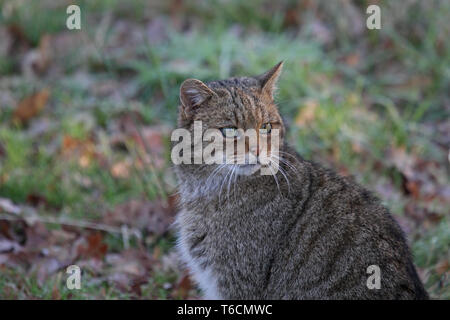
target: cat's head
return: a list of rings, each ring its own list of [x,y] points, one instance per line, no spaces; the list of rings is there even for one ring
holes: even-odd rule
[[[262,169],[272,166],[271,173],[274,166],[270,164],[278,164],[278,154],[274,153],[276,140],[277,148],[282,144],[285,128],[277,107],[274,101],[274,93],[276,89],[276,83],[280,75],[283,65],[282,61],[260,76],[249,77],[231,78],[224,80],[205,83],[196,79],[188,79],[183,82],[180,88],[180,96],[181,104],[179,110],[178,122],[179,128],[187,129],[194,135],[194,123],[201,123],[202,134],[216,130],[222,139],[211,139],[211,143],[217,147],[212,154],[216,157],[223,160],[224,167],[233,168],[236,173],[242,175],[251,175]],[[234,144],[234,148],[228,148]]]

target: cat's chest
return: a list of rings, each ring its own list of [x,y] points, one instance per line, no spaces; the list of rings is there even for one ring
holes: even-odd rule
[[[199,285],[207,298],[216,299],[221,298],[220,289],[221,280],[229,274],[235,274],[231,277],[236,279],[236,275],[244,276],[256,283],[264,267],[264,262],[269,260],[274,251],[274,245],[280,232],[281,221],[279,217],[282,210],[274,204],[270,204],[253,209],[244,206],[236,207],[223,207],[220,211],[216,206],[205,205],[194,210],[185,209],[177,215],[178,235],[178,249],[183,260],[187,265],[194,279]]]

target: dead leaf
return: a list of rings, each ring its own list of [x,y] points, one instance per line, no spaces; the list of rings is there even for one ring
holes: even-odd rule
[[[13,54],[18,52],[19,51],[27,50],[29,48],[30,44],[29,40],[27,38],[23,29],[20,25],[16,24],[12,24],[8,26],[8,32],[10,39],[11,43],[8,49],[9,53]]]
[[[134,249],[129,249],[118,254],[108,254],[106,257],[106,262],[111,264],[113,267],[113,272],[125,273],[131,276],[144,276],[151,267],[151,263],[147,263],[152,259],[146,254],[144,254],[138,250]],[[148,261],[143,263],[143,260],[147,260]]]
[[[160,259],[162,254],[161,249],[159,246],[155,246],[153,250],[153,252],[152,256],[155,260],[159,260]]]
[[[165,233],[173,222],[176,211],[176,203],[175,196],[171,196],[165,201],[161,199],[151,201],[134,199],[130,201],[117,206],[114,210],[107,213],[104,217],[104,222],[109,225],[121,226],[124,225],[141,230],[145,230],[155,235],[161,235]]]
[[[47,200],[44,196],[40,195],[37,193],[30,193],[32,194],[28,194],[26,199],[27,203],[34,207],[39,207],[43,206],[48,207],[49,204]]]
[[[63,153],[66,152],[70,151],[75,148],[79,146],[80,142],[79,139],[74,138],[68,135],[64,135],[63,137],[62,144],[62,149]]]
[[[162,127],[143,127],[141,130],[141,134],[144,140],[144,145],[148,148],[148,152],[152,154],[158,154],[164,152],[164,136],[169,134],[168,133],[167,129]]]
[[[414,202],[409,202],[405,207],[405,215],[411,219],[416,223],[416,226],[422,226],[428,229],[432,226],[438,224],[444,217],[443,215],[436,212],[430,211],[428,208],[421,206]]]
[[[55,281],[53,286],[52,293],[52,299],[55,300],[59,300],[61,299],[61,295],[58,287],[58,281]]]
[[[139,297],[141,294],[141,285],[147,283],[154,263],[153,259],[146,250],[136,249],[130,249],[123,251],[119,254],[108,254],[105,259],[107,263],[111,265],[112,269],[109,271],[108,280],[114,283],[122,291],[131,291]]]
[[[350,66],[353,67],[357,66],[360,60],[360,55],[358,53],[354,53],[345,57],[345,63]]]
[[[318,105],[317,101],[313,100],[308,100],[302,108],[295,119],[295,123],[300,127],[304,126],[314,120],[316,116],[316,110],[318,106]]]
[[[437,264],[435,268],[438,275],[442,275],[449,272],[450,270],[450,265],[449,261],[445,259]]]
[[[11,232],[10,228],[11,224],[9,221],[1,220],[0,221],[0,234],[8,239],[12,240],[13,238],[12,232]]]
[[[408,193],[412,195],[413,198],[417,199],[419,198],[420,190],[420,186],[417,181],[406,181],[404,187],[407,191]]]
[[[65,265],[57,259],[53,257],[48,257],[44,258],[38,258],[33,261],[32,267],[29,272],[30,275],[36,272],[36,277],[40,285],[43,285],[48,278],[50,276],[62,268]]]
[[[38,251],[44,248],[48,245],[48,240],[50,236],[50,233],[45,224],[39,221],[35,221],[33,224],[28,221],[26,225],[24,225],[25,231],[25,247],[27,250]]]
[[[111,173],[113,177],[118,178],[128,178],[130,173],[131,165],[131,161],[127,160],[121,161],[114,164],[111,168]]]
[[[351,145],[352,151],[356,153],[361,154],[365,151],[363,145],[358,141],[353,141]]]
[[[193,288],[192,282],[188,274],[186,274],[188,273],[184,274],[176,285],[176,289],[173,291],[172,296],[175,298],[187,299],[189,295],[189,291]]]
[[[285,10],[283,21],[284,28],[285,27],[290,27],[294,26],[297,27],[300,23],[300,14],[298,6],[291,6]]]
[[[0,158],[4,157],[5,155],[6,157],[6,152],[5,148],[1,142],[0,140]]]
[[[61,150],[62,154],[65,158],[78,159],[78,165],[83,168],[89,167],[94,159],[98,156],[95,145],[91,138],[85,139],[81,139],[75,138],[69,135],[64,135],[61,146]]]
[[[181,265],[181,261],[178,252],[175,250],[171,250],[170,252],[166,254],[161,257],[158,256],[159,261],[160,259],[161,265],[161,269],[165,272],[171,272],[180,273],[182,268]],[[156,252],[156,248],[160,248],[156,245],[154,251],[154,257]],[[160,249],[158,255],[161,255]]]
[[[50,96],[50,89],[43,89],[43,90],[32,95],[22,100],[19,104],[15,110],[13,114],[13,120],[22,123],[26,123],[32,118],[39,114],[46,105]]]
[[[55,230],[51,230],[51,243],[54,244],[58,244],[63,245],[69,243],[70,243],[75,240],[77,236],[76,233],[67,231],[64,229],[53,229]]]
[[[21,209],[19,206],[14,205],[14,203],[9,199],[4,198],[0,198],[0,212],[4,211],[5,212],[15,214],[20,214],[22,210]]]
[[[46,72],[50,64],[52,51],[51,42],[51,36],[47,34],[40,38],[39,48],[29,51],[25,56],[22,62],[22,70],[26,78],[31,78],[37,75],[42,74]]]

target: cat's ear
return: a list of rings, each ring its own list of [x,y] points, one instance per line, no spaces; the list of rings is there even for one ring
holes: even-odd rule
[[[276,89],[276,84],[282,70],[284,61],[281,61],[269,70],[261,75],[260,75],[255,78],[259,81],[261,88],[262,92],[269,95],[271,97],[273,97],[273,95]]]
[[[182,84],[180,88],[180,97],[181,103],[185,109],[192,110],[196,107],[200,106],[204,102],[212,97],[212,96],[216,94],[201,81],[196,79],[186,79]]]

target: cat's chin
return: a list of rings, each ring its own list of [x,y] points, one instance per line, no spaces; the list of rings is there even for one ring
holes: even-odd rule
[[[236,173],[239,175],[249,176],[255,174],[259,169],[260,171],[261,165],[259,164],[248,164],[244,165],[239,165],[237,169],[236,168]]]

